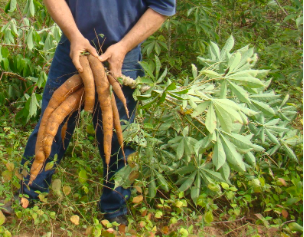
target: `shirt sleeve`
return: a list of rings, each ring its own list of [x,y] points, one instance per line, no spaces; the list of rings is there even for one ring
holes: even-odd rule
[[[147,0],[146,2],[148,7],[161,14],[161,15],[170,16],[174,15],[176,12],[176,0]]]

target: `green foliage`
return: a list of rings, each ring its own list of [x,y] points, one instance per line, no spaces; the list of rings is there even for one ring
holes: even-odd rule
[[[47,78],[48,69],[56,46],[60,39],[61,32],[58,26],[53,23],[45,8],[40,2],[31,0],[26,1],[25,6],[20,2],[10,0],[7,4],[5,8],[7,14],[7,21],[4,22],[0,31],[0,40],[4,43],[0,45],[0,66],[1,82],[0,103],[8,105],[13,102],[16,103],[15,109],[18,111],[16,118],[21,122],[26,122],[31,118],[36,118],[40,107],[41,94]],[[19,9],[17,12],[17,6]]]

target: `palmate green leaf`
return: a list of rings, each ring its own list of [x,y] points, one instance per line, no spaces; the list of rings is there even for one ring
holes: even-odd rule
[[[192,164],[188,164],[187,166],[184,166],[180,168],[176,171],[177,174],[184,175],[190,173],[192,173],[198,168]]]
[[[226,154],[226,158],[229,163],[238,171],[244,171],[246,170],[242,157],[237,151],[233,143],[232,143],[221,134],[222,143]]]
[[[233,54],[230,58],[228,62],[229,74],[233,72],[238,68],[241,61],[241,54],[238,52],[237,52]]]
[[[31,27],[27,35],[26,41],[27,43],[28,49],[31,51],[32,50],[34,46],[33,39],[33,28]]]
[[[147,62],[142,61],[141,63],[140,61],[140,64],[148,75],[152,78],[154,79],[155,78],[153,74],[153,69],[151,65],[152,64],[150,64]]]
[[[158,78],[161,66],[161,63],[157,55],[155,55],[155,77],[156,81]]]
[[[193,79],[196,79],[198,75],[198,71],[196,66],[193,64],[191,64],[192,69],[192,73]]]
[[[157,78],[156,84],[161,83],[167,75],[168,70],[167,67],[166,67],[163,72],[159,78]]]
[[[39,105],[37,100],[36,95],[37,94],[33,93],[30,98],[29,114],[29,117],[35,116],[37,113],[37,109]]]
[[[232,35],[231,35],[226,42],[224,46],[221,51],[220,56],[220,60],[224,61],[224,60],[228,58],[227,56],[234,46],[234,39]]]
[[[221,84],[220,95],[220,99],[226,99],[227,95],[227,80],[224,80]]]
[[[294,161],[298,163],[298,159],[293,150],[285,143],[283,143],[283,148],[286,153],[287,153],[288,157],[292,159]]]
[[[230,184],[229,178],[230,176],[230,168],[228,164],[227,163],[226,161],[221,168],[219,169],[221,170],[219,170],[222,176],[226,182]]]
[[[213,107],[213,103],[210,104],[212,105],[210,105],[207,113],[206,118],[205,124],[207,129],[210,133],[213,133],[217,125],[216,117],[215,112]]]
[[[226,135],[225,136],[229,137],[229,140],[237,147],[243,150],[247,150],[247,149],[251,150],[257,147],[256,146],[256,145],[251,142],[248,137],[238,134],[234,133],[230,133],[222,132]],[[263,149],[259,151],[263,151],[265,149]]]
[[[216,168],[216,170],[220,169],[226,161],[226,155],[220,138],[217,135],[217,142],[216,142],[213,150],[212,161]]]
[[[264,83],[259,79],[253,76],[251,72],[253,70],[248,70],[246,71],[242,71],[231,74],[228,74],[225,78],[227,79],[236,81],[241,83],[245,86],[256,88],[261,88],[265,87]]]
[[[255,167],[256,163],[256,159],[252,152],[248,152],[244,155],[244,159],[246,162],[254,167]]]
[[[276,144],[280,144],[280,143],[274,134],[269,131],[268,129],[264,129],[265,132],[270,141]]]
[[[200,194],[201,186],[201,178],[199,174],[198,176],[197,174],[196,179],[194,183],[194,185],[191,189],[191,199],[194,201],[195,205]]]
[[[161,173],[160,173],[156,171],[155,171],[157,178],[159,184],[162,189],[166,192],[170,191],[169,190],[169,186],[166,180]]]
[[[192,185],[194,181],[195,177],[197,174],[197,172],[193,172],[195,173],[192,173],[180,187],[179,190],[181,192],[188,190]]]
[[[208,50],[210,54],[212,60],[219,60],[220,56],[220,50],[218,46],[218,45],[211,41],[208,47]]]
[[[267,151],[265,152],[270,156],[271,156],[279,150],[281,146],[281,144],[277,144],[279,145],[276,145]]]
[[[177,159],[181,159],[183,157],[185,149],[185,140],[186,139],[182,138],[178,146],[177,145],[176,154]]]
[[[30,17],[34,17],[35,15],[35,8],[33,0],[29,0],[29,15]]]
[[[211,79],[217,78],[218,79],[223,77],[223,76],[214,71],[210,70],[202,70],[200,73],[203,75],[205,75]]]
[[[207,169],[207,168],[200,167],[200,175],[204,177],[204,178],[206,178],[204,179],[209,181],[209,183],[214,183],[211,181],[215,180],[213,181],[221,182],[225,182],[225,181],[222,176],[219,172],[212,171],[211,169]]]
[[[251,101],[257,109],[261,110],[264,114],[273,115],[275,115],[275,111],[267,104],[266,103],[254,100],[251,100]]]
[[[150,198],[154,198],[156,196],[157,190],[155,179],[154,175],[152,174],[150,177],[150,182],[148,186],[148,197]]]
[[[197,117],[199,115],[203,114],[207,108],[210,104],[210,101],[205,101],[201,103],[196,107],[191,115],[193,117]]]
[[[249,96],[248,92],[241,87],[234,83],[228,80],[227,80],[230,86],[231,91],[232,91],[241,102],[244,102],[250,104],[251,102],[249,98]]]
[[[251,100],[252,99],[256,99],[260,101],[260,100],[265,101],[272,101],[276,99],[280,98],[280,95],[277,95],[273,93],[275,92],[271,92],[267,93],[262,93],[250,95]]]

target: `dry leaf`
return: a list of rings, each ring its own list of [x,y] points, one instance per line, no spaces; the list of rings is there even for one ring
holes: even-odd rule
[[[110,222],[107,220],[102,220],[101,222],[104,227],[107,227]]]
[[[118,229],[121,234],[125,234],[125,232],[126,226],[122,224],[120,225],[119,225]]]
[[[78,215],[75,215],[71,216],[70,220],[73,224],[78,225],[79,225],[79,216]]]
[[[24,179],[23,178],[23,177],[16,169],[15,174],[15,176],[20,180]]]
[[[139,172],[134,170],[134,171],[131,172],[129,176],[129,180],[130,182],[134,182],[136,178],[137,179],[138,178],[140,173]]]
[[[139,224],[141,228],[142,228],[147,224],[143,221],[142,222],[141,220]]]
[[[142,193],[142,188],[138,186],[133,187],[136,189],[138,193]]]
[[[145,217],[147,214],[147,210],[144,210],[141,214],[142,217]]]
[[[168,226],[164,226],[162,229],[162,232],[167,235],[168,233],[169,235],[169,227]]]
[[[143,201],[143,196],[141,195],[138,196],[133,198],[132,202],[137,204]]]
[[[113,228],[109,228],[108,230],[107,228],[107,232],[112,233],[114,233],[115,230]]]
[[[287,186],[287,185],[286,181],[282,178],[278,178],[278,179],[283,186]]]
[[[71,190],[71,187],[69,186],[63,186],[63,192],[66,196],[70,194]]]
[[[283,209],[281,212],[283,217],[286,219],[288,216],[289,215],[287,211]]]
[[[6,166],[8,170],[9,171],[13,171],[14,169],[14,164],[10,162],[8,162],[7,161]]]
[[[21,204],[23,208],[27,208],[29,204],[29,200],[27,199],[22,197],[20,201]]]

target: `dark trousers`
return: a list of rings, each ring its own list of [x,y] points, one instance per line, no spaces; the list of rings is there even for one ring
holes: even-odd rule
[[[69,56],[70,44],[68,40],[63,36],[56,50],[50,69],[47,82],[43,93],[41,117],[38,123],[29,138],[27,143],[22,161],[22,166],[27,161],[32,162],[35,154],[35,146],[41,118],[44,111],[48,104],[53,92],[71,76],[77,72]],[[100,211],[106,214],[106,218],[112,218],[127,213],[126,201],[130,196],[130,190],[119,187],[114,190],[114,182],[110,179],[116,172],[124,166],[123,157],[114,131],[112,143],[112,154],[108,179],[110,182],[104,182],[105,187],[103,189],[99,204]],[[25,178],[21,186],[20,193],[27,194],[30,199],[38,199],[38,193],[34,191],[49,192],[49,187],[51,183],[51,178],[55,171],[52,169],[46,171],[43,169],[29,188],[24,184],[28,184],[29,176]],[[53,160],[54,155],[57,154],[57,165],[65,154],[65,149],[68,145],[71,137],[75,128],[77,116],[76,111],[69,120],[65,141],[64,139],[65,147],[61,139],[61,125],[55,138],[52,147],[51,155],[46,162]],[[141,67],[138,62],[141,60],[141,54],[139,46],[128,53],[125,58],[123,65],[122,72],[125,75],[135,79],[139,76],[143,76],[143,72]],[[104,168],[104,181],[106,174],[106,168],[103,149],[103,139],[101,110],[100,110],[97,98],[93,115],[93,123],[96,130],[96,137],[98,142],[98,146],[101,158]],[[134,121],[136,103],[132,96],[133,90],[124,86],[123,91],[127,101],[127,105],[130,112],[130,119],[127,118],[123,105],[116,97],[117,105],[121,119],[125,120]],[[126,145],[124,150],[127,158],[134,151],[131,147]]]

